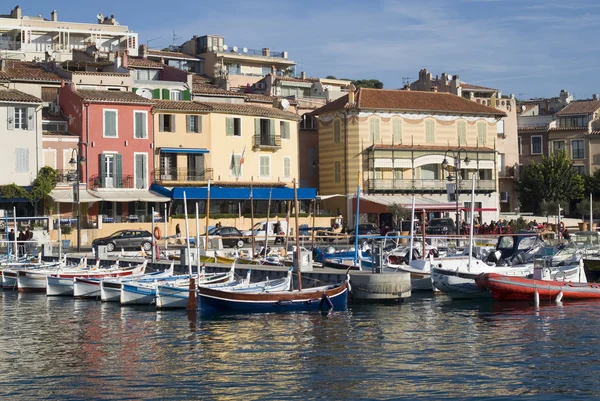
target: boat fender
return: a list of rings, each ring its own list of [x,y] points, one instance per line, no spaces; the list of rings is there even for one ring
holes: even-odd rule
[[[161,238],[161,231],[159,227],[157,225],[154,229],[154,236],[156,240],[160,240]]]

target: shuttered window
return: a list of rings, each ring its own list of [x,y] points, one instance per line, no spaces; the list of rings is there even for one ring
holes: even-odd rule
[[[481,146],[486,146],[487,140],[486,141],[487,134],[487,130],[486,123],[484,122],[479,122],[477,123],[478,137],[478,145]]]
[[[147,188],[147,154],[135,154],[135,187],[138,189],[142,189]]]
[[[147,112],[139,111],[134,111],[135,138],[144,139],[148,137],[147,128]]]
[[[16,160],[15,173],[25,173],[29,172],[29,149],[25,148],[16,148],[15,151]]]
[[[289,122],[281,121],[280,124],[280,134],[282,139],[290,139],[290,124]]]
[[[228,117],[227,119],[226,117],[226,135],[229,136],[241,136],[241,119],[239,118]]]
[[[284,173],[284,178],[291,178],[291,158],[289,157],[284,157],[283,162],[284,160],[284,169],[283,167]]]
[[[241,175],[241,155],[237,154],[233,154],[231,157],[230,168],[230,176],[235,177],[240,177]]]
[[[430,120],[425,121],[426,135],[426,143],[435,143],[435,125],[434,121]]]
[[[186,117],[186,132],[191,133],[198,133],[202,132],[202,116],[189,115],[187,116]]]
[[[43,152],[44,162],[44,166],[53,167],[51,168],[56,168],[56,149],[44,149]]]
[[[458,142],[459,146],[463,146],[466,145],[466,122],[464,121],[459,121],[457,124],[457,130]]]
[[[104,110],[104,137],[118,137],[117,124],[118,118],[116,110]]]
[[[380,141],[380,128],[379,119],[373,118],[370,121],[370,127],[371,139],[373,143],[379,143]]]
[[[396,118],[392,120],[392,125],[393,137],[392,139],[394,144],[401,144],[402,142],[402,120]]]
[[[267,178],[271,177],[270,164],[270,156],[261,156],[259,157],[260,169],[260,177]]]
[[[339,119],[335,119],[334,122],[334,143],[340,143],[341,141],[341,126],[340,121]]]
[[[337,161],[335,162],[334,163],[334,182],[336,183],[340,183],[341,181],[341,162]]]

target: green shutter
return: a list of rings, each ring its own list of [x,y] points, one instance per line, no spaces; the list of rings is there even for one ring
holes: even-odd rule
[[[487,132],[486,127],[486,123],[484,122],[479,122],[477,126],[478,130],[478,146],[486,146],[486,136]]]
[[[401,144],[402,142],[402,120],[395,118],[397,119],[393,119],[392,127],[393,131],[393,143],[396,144]]]
[[[255,119],[255,135],[259,135],[260,133],[260,119],[256,118]]]
[[[159,130],[160,132],[164,132],[165,127],[164,126],[164,116],[163,114],[159,114]]]
[[[168,100],[170,99],[169,95],[170,93],[169,89],[163,89],[162,92],[162,99],[164,100]]]
[[[373,143],[377,143],[380,142],[379,121],[378,119],[372,118],[370,121],[371,134],[371,138]]]
[[[198,116],[197,121],[197,131],[198,133],[202,133],[202,121],[203,117],[202,116]]]
[[[186,132],[189,133],[191,132],[191,126],[190,119],[194,117],[186,114]]]
[[[184,92],[183,90],[183,100],[187,100],[187,101],[191,100],[191,94],[189,90],[185,90]]]
[[[100,187],[105,187],[106,167],[106,157],[103,153],[99,155],[100,173],[100,178],[101,182]]]
[[[269,131],[270,138],[274,138],[275,136],[275,120],[269,120]]]
[[[134,94],[137,93],[138,88],[132,88],[132,91]]]
[[[466,145],[466,122],[464,121],[459,121],[457,126],[458,128],[458,142],[459,146],[463,146]]]
[[[115,154],[114,157],[115,167],[114,182],[114,186],[117,188],[122,188],[122,155],[120,154]]]
[[[152,92],[152,98],[155,99],[160,99],[160,89],[153,89]]]
[[[426,133],[426,143],[435,143],[434,121],[430,120],[425,121]]]
[[[226,120],[226,136],[233,136],[234,134],[234,119],[230,117],[227,117]]]
[[[8,114],[7,118],[8,124],[7,130],[14,130],[14,124],[15,112],[14,107],[9,107],[7,108]]]

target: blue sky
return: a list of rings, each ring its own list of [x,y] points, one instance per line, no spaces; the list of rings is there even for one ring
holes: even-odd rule
[[[152,0],[130,2],[110,0],[99,2],[64,0],[53,2],[38,0],[19,1],[24,14],[50,16],[51,8],[56,6],[60,20],[95,22],[95,14],[114,15],[118,21],[140,34],[140,44],[148,41],[151,48],[161,48],[172,44],[173,30],[179,38],[178,44],[194,35],[217,34],[225,37],[226,45],[259,49],[266,46],[275,51],[289,51],[289,57],[298,63],[297,71],[306,71],[309,76],[323,77],[329,75],[353,79],[376,78],[384,82],[386,88],[400,88],[405,77],[415,80],[420,69],[426,68],[435,75],[444,72],[459,75],[464,82],[498,88],[505,94],[513,93],[520,98],[556,96],[563,87],[580,99],[587,98],[600,90],[598,81],[600,45],[597,35],[600,22],[600,0],[366,0],[306,0],[301,2],[276,0],[238,0],[202,1],[182,0],[171,2]],[[0,13],[7,13],[16,5],[5,2]]]

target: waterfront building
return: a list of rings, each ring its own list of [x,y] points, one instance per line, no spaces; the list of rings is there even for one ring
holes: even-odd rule
[[[101,14],[96,15],[97,23],[88,23],[59,21],[57,10],[52,10],[49,20],[41,16],[24,15],[21,7],[17,5],[9,14],[0,15],[0,57],[25,61],[45,61],[49,59],[55,60],[60,62],[72,59],[72,50],[76,49],[85,50],[90,44],[94,44],[100,52],[107,53],[117,51],[128,51],[131,56],[137,56],[138,34],[129,30],[127,26],[119,24],[113,15],[105,17]]]
[[[496,126],[497,132],[495,139],[495,148],[498,152],[497,161],[499,184],[499,206],[501,212],[518,212],[519,206],[516,183],[518,179],[519,166],[517,116],[518,112],[515,95],[503,96],[500,90],[483,86],[470,84],[461,80],[459,76],[445,73],[435,77],[426,69],[422,69],[419,73],[419,79],[409,85],[411,90],[441,92],[451,93],[481,104],[495,108],[506,114],[498,122]]]
[[[24,62],[2,58],[0,61],[0,86],[21,91],[42,100],[44,108],[56,102],[58,91],[61,85],[63,78],[54,72],[42,63],[32,62]]]
[[[133,220],[140,221],[147,219],[152,206],[160,207],[155,202],[164,202],[168,199],[149,191],[152,180],[151,170],[153,155],[154,125],[152,121],[152,111],[153,101],[130,92],[103,90],[81,90],[71,83],[61,88],[59,95],[61,110],[69,120],[68,129],[80,138],[78,153],[79,160],[85,160],[81,165],[81,189],[86,188],[89,194],[99,200],[83,212],[93,220],[92,216],[104,216],[105,221],[114,222]]]
[[[498,214],[498,181],[497,122],[507,115],[503,111],[449,93],[402,90],[385,90],[360,88],[316,110],[313,114],[318,116],[318,130],[319,152],[318,159],[320,196],[340,195],[336,204],[332,198],[328,204],[331,209],[339,208],[350,223],[354,220],[357,186],[361,188],[361,219],[377,223],[390,223],[389,204],[398,203],[410,208],[412,194],[416,195],[419,209],[440,213],[445,212],[453,217],[457,206],[460,214],[469,208],[472,175],[476,178],[475,209],[481,221],[497,220]],[[458,187],[447,188],[449,175],[455,184],[458,175]]]
[[[203,66],[203,59],[186,54],[182,52],[174,51],[168,51],[153,49],[147,49],[147,58],[178,69],[200,75],[204,75]]]

